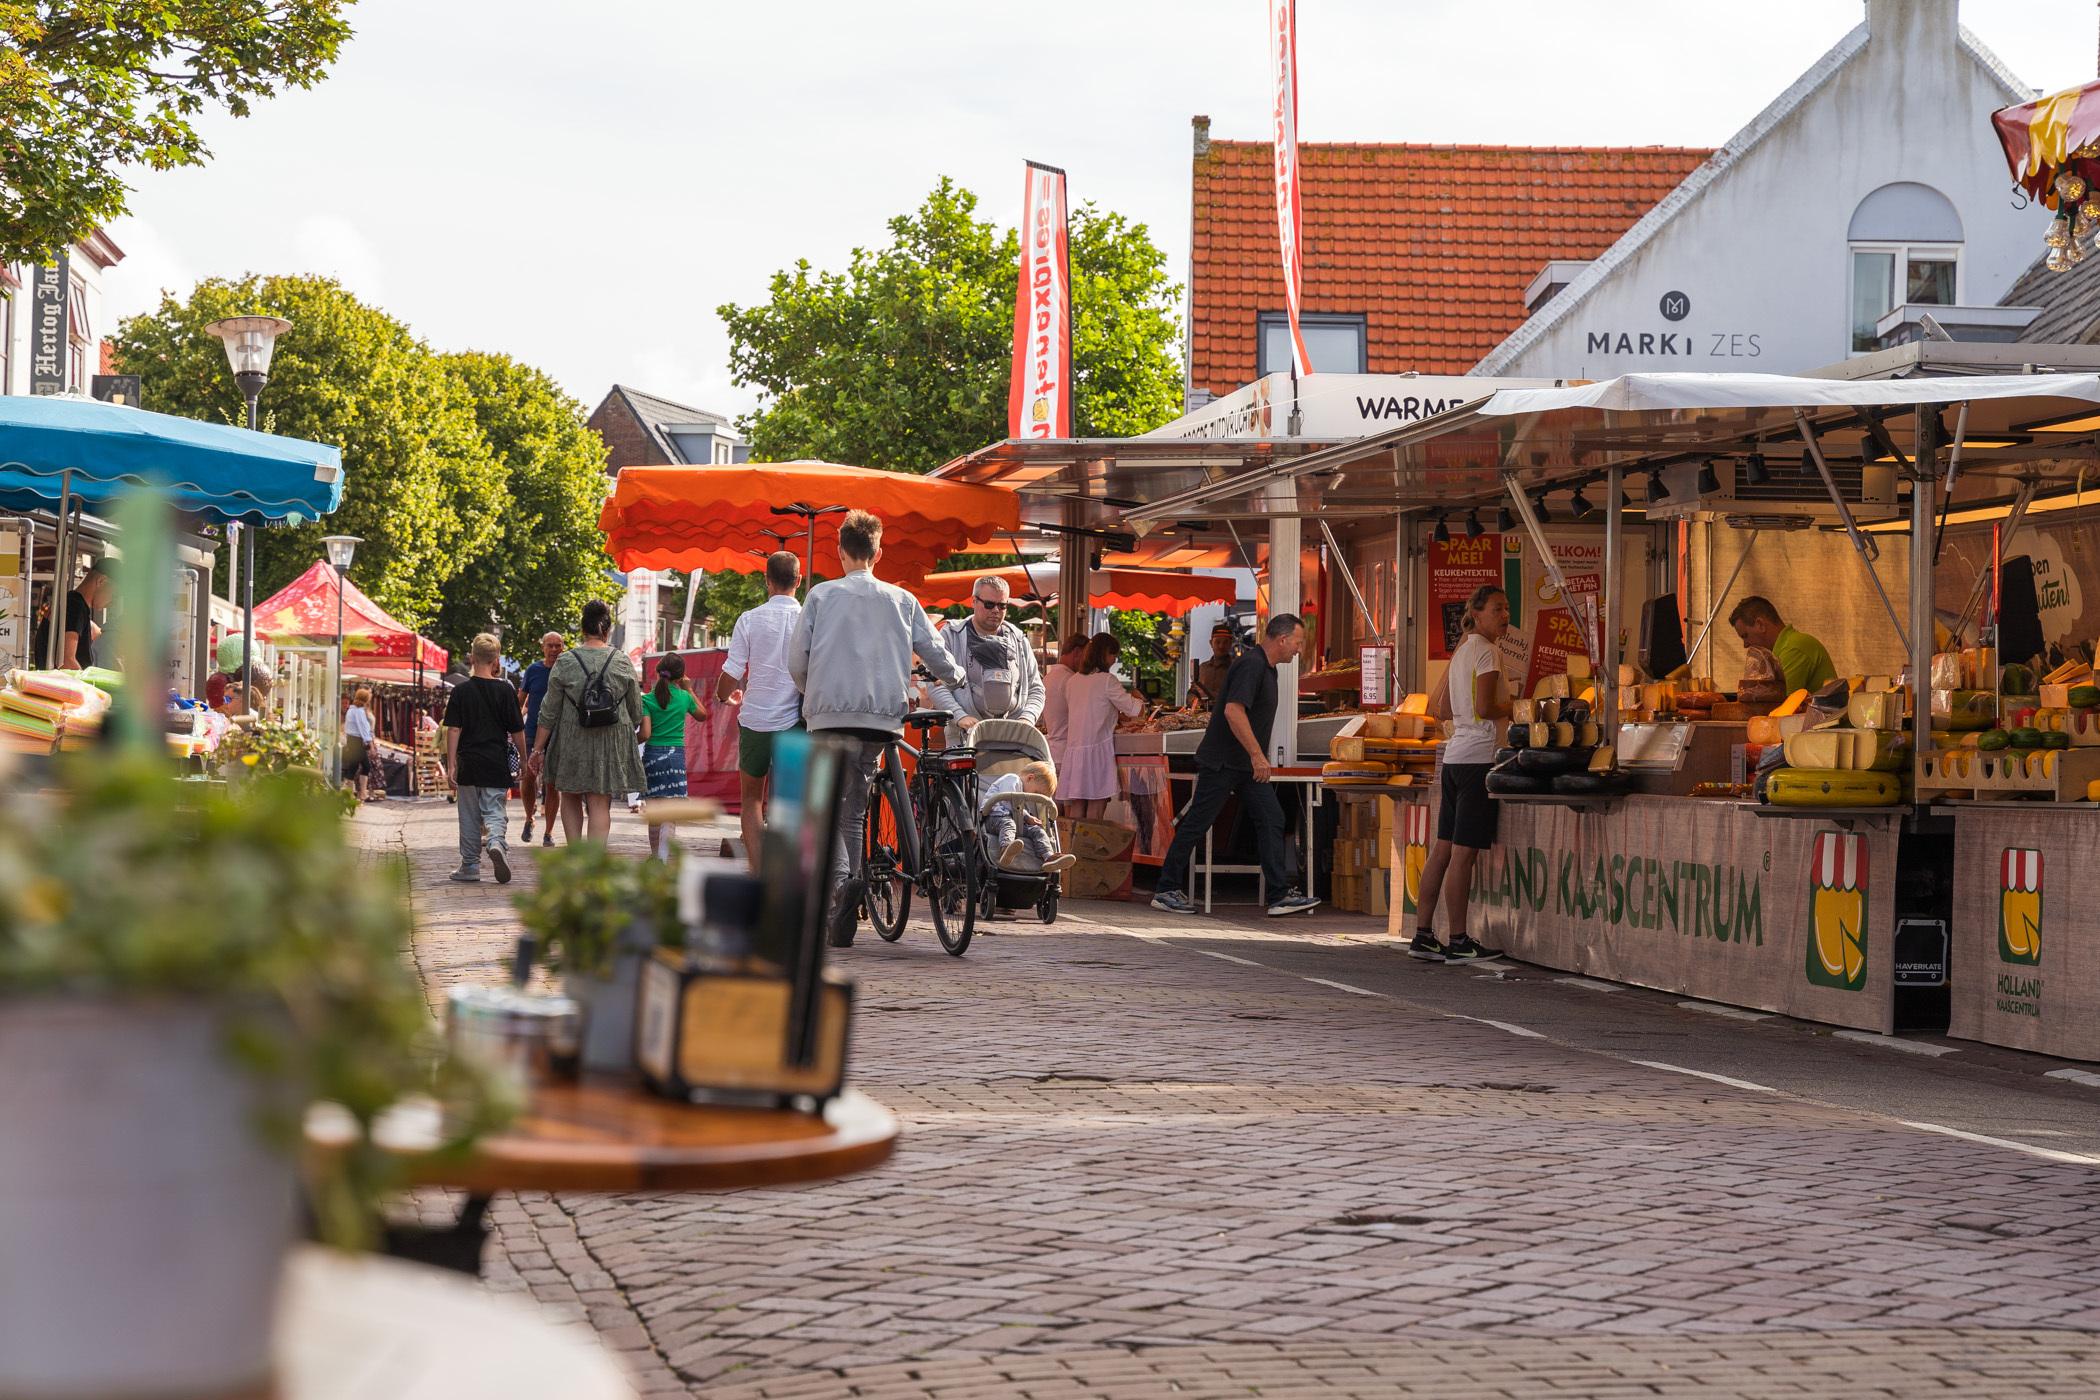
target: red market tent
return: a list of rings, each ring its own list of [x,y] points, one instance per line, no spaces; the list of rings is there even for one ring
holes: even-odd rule
[[[842,575],[836,544],[838,517],[853,507],[870,511],[884,521],[883,556],[875,571],[883,579],[908,586],[924,577],[936,561],[969,545],[1019,528],[1018,497],[1006,488],[962,484],[904,473],[810,461],[713,466],[633,467],[623,469],[599,519],[608,552],[618,569],[757,571],[768,553],[785,548],[803,558],[805,570],[828,578]]]
[[[331,644],[337,635],[338,599],[341,604],[341,629],[345,639],[344,673],[372,679],[415,680],[419,662],[423,678],[433,683],[445,672],[449,652],[403,626],[325,561],[317,561],[305,573],[255,608],[254,634],[273,643]]]
[[[1237,598],[1237,585],[1233,578],[1154,569],[1108,568],[1090,572],[1089,603],[1095,607],[1162,613],[1179,619],[1204,603],[1231,603]],[[951,606],[967,603],[978,580],[996,576],[1005,580],[1013,597],[1027,599],[1033,594],[1050,602],[1056,576],[1056,565],[1018,566],[930,574],[911,591],[928,607]]]
[[[2064,170],[2076,171],[2089,187],[2100,171],[2100,80],[1995,111],[1991,118],[2016,183],[2053,211],[2060,207],[2055,181]]]

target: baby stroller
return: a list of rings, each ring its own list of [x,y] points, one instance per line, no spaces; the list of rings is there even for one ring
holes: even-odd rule
[[[1033,868],[1033,858],[1024,855],[1025,869],[1001,869],[997,863],[1002,852],[995,847],[990,831],[991,808],[1005,802],[1017,820],[1031,815],[1041,822],[1055,852],[1059,850],[1055,799],[1041,794],[1022,792],[980,796],[977,829],[983,857],[979,864],[978,917],[989,920],[1000,911],[1033,907],[1044,925],[1055,921],[1060,890],[1059,874]],[[977,752],[980,790],[998,777],[1017,772],[1029,762],[1051,762],[1047,737],[1030,722],[1010,719],[984,719],[969,731],[964,742]]]

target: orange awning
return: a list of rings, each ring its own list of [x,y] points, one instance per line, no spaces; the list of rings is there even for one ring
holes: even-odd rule
[[[608,551],[618,569],[757,571],[768,553],[785,548],[804,558],[805,567],[826,578],[842,575],[836,545],[838,517],[847,509],[868,509],[884,521],[883,555],[875,573],[887,580],[907,585],[923,578],[936,561],[989,534],[1019,529],[1018,500],[1010,490],[830,463],[803,462],[624,468],[599,518]],[[814,511],[813,560],[809,538]]]
[[[1237,598],[1237,586],[1233,578],[1162,570],[1112,568],[1093,571],[1089,577],[1090,604],[1096,607],[1124,609],[1181,617],[1204,603],[1231,603]],[[1032,587],[1047,599],[1055,582],[1055,564],[1033,565],[928,574],[912,591],[928,607],[956,606],[968,602],[977,582],[990,576],[1004,579],[1013,597],[1028,598]]]

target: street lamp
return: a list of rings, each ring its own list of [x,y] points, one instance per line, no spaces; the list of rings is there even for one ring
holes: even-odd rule
[[[225,318],[209,324],[205,329],[222,340],[238,388],[246,401],[248,429],[259,431],[259,397],[266,384],[276,339],[291,328],[291,322],[280,317],[256,315]],[[243,696],[252,695],[252,674],[254,650],[253,619],[255,552],[253,525],[244,525],[241,532],[243,607]]]
[[[347,570],[352,564],[357,546],[362,542],[360,536],[332,535],[323,539],[327,560],[337,576],[338,606],[336,641],[338,668],[338,693],[332,698],[336,706],[340,707],[344,662],[344,597]],[[335,745],[334,776],[336,784],[341,784],[341,743]]]

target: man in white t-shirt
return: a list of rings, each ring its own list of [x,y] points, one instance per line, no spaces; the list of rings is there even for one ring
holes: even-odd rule
[[[764,805],[770,776],[775,735],[801,726],[801,695],[786,664],[787,645],[803,610],[794,596],[799,584],[799,561],[792,552],[776,551],[766,559],[767,601],[737,618],[716,691],[717,701],[738,704],[740,820],[748,861],[754,873],[758,870]]]
[[[1480,946],[1469,934],[1467,902],[1476,858],[1496,843],[1498,809],[1485,784],[1497,747],[1496,728],[1512,711],[1497,644],[1509,625],[1509,603],[1503,590],[1485,584],[1468,599],[1468,630],[1452,657],[1447,676],[1451,732],[1441,751],[1440,804],[1436,836],[1419,881],[1417,924],[1409,955],[1432,962],[1483,962],[1501,957],[1501,951]],[[1448,942],[1437,940],[1433,920],[1440,892],[1444,897]]]

